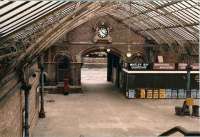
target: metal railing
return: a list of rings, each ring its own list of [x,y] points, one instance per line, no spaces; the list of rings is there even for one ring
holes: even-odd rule
[[[177,126],[173,128],[172,128],[165,132],[159,135],[159,137],[165,136],[169,136],[177,132],[179,132],[183,134],[185,136],[198,136],[199,137],[200,135],[200,131],[189,131],[182,127],[178,126]]]

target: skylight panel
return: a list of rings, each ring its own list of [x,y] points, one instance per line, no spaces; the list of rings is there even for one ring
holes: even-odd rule
[[[18,23],[17,26],[14,26],[10,28],[7,30],[6,31],[7,34],[9,32],[10,33],[28,24],[34,21],[35,20],[36,20],[42,16],[46,15],[47,14],[52,11],[58,6],[64,5],[65,4],[60,4],[64,2],[59,2],[58,4],[57,2],[54,6],[44,10],[41,12],[40,13],[38,17],[38,15],[30,16],[32,17],[28,19],[30,20],[24,20],[22,24],[21,22],[18,26]]]
[[[43,7],[34,12],[30,13],[27,17],[26,15],[26,18],[23,18],[18,20],[13,23],[8,25],[1,29],[1,31],[3,31],[11,27],[11,26],[15,26],[16,28],[16,24],[18,26],[21,24],[23,24],[23,22],[29,21],[34,18],[34,17],[38,15],[38,13],[42,13],[49,12],[47,11],[51,9],[51,6],[50,8],[46,8],[53,5],[55,5],[53,4],[57,2],[52,2],[54,3],[51,3],[47,5],[46,5]]]
[[[15,22],[13,21],[17,21],[22,20],[20,19],[27,17],[25,16],[29,16],[30,13],[31,15],[33,11],[35,14],[36,11],[35,10],[39,8],[43,8],[41,7],[44,6],[48,3],[50,2],[46,1],[43,1],[45,2],[40,3],[37,5],[31,8],[16,16],[4,22],[0,25],[1,27],[4,26],[10,25],[8,24]]]
[[[32,1],[30,2],[15,10],[14,11],[7,14],[2,17],[1,16],[1,21],[3,21],[8,18],[26,9],[39,2],[36,1]]]
[[[15,2],[1,9],[0,15],[6,14],[5,13],[10,11],[11,10],[24,3],[24,1],[15,1]]]

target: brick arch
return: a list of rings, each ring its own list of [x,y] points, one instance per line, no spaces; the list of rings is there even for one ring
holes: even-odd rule
[[[143,59],[141,60],[146,61],[146,58],[144,53],[139,51],[135,52],[133,52],[131,57],[127,59],[132,61],[134,60],[137,59]]]
[[[70,62],[72,62],[72,56],[68,53],[63,53],[65,52],[61,53],[56,53],[53,58],[53,62],[56,62],[57,59],[61,57],[67,57]]]
[[[80,54],[81,58],[85,55],[92,52],[101,51],[99,52],[103,51],[107,52],[107,48],[108,47],[102,47],[95,46],[88,48],[81,51]],[[108,48],[110,49],[110,53],[111,53],[119,57],[123,56],[122,55],[122,52],[118,49],[111,46],[109,47]]]

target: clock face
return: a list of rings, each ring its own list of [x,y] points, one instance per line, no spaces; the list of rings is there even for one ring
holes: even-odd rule
[[[108,35],[108,31],[106,27],[102,27],[100,28],[99,28],[98,32],[98,36],[102,38],[104,38]]]

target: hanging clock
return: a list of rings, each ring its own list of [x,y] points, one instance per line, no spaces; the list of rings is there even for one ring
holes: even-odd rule
[[[110,35],[111,28],[112,27],[107,24],[107,23],[102,22],[98,23],[95,27],[94,25],[95,34],[93,40],[95,42],[102,42],[106,43],[104,42],[108,43],[111,43],[112,41],[112,39]]]
[[[105,26],[101,26],[100,28],[99,26],[98,35],[100,38],[104,38],[108,36],[108,30]]]

